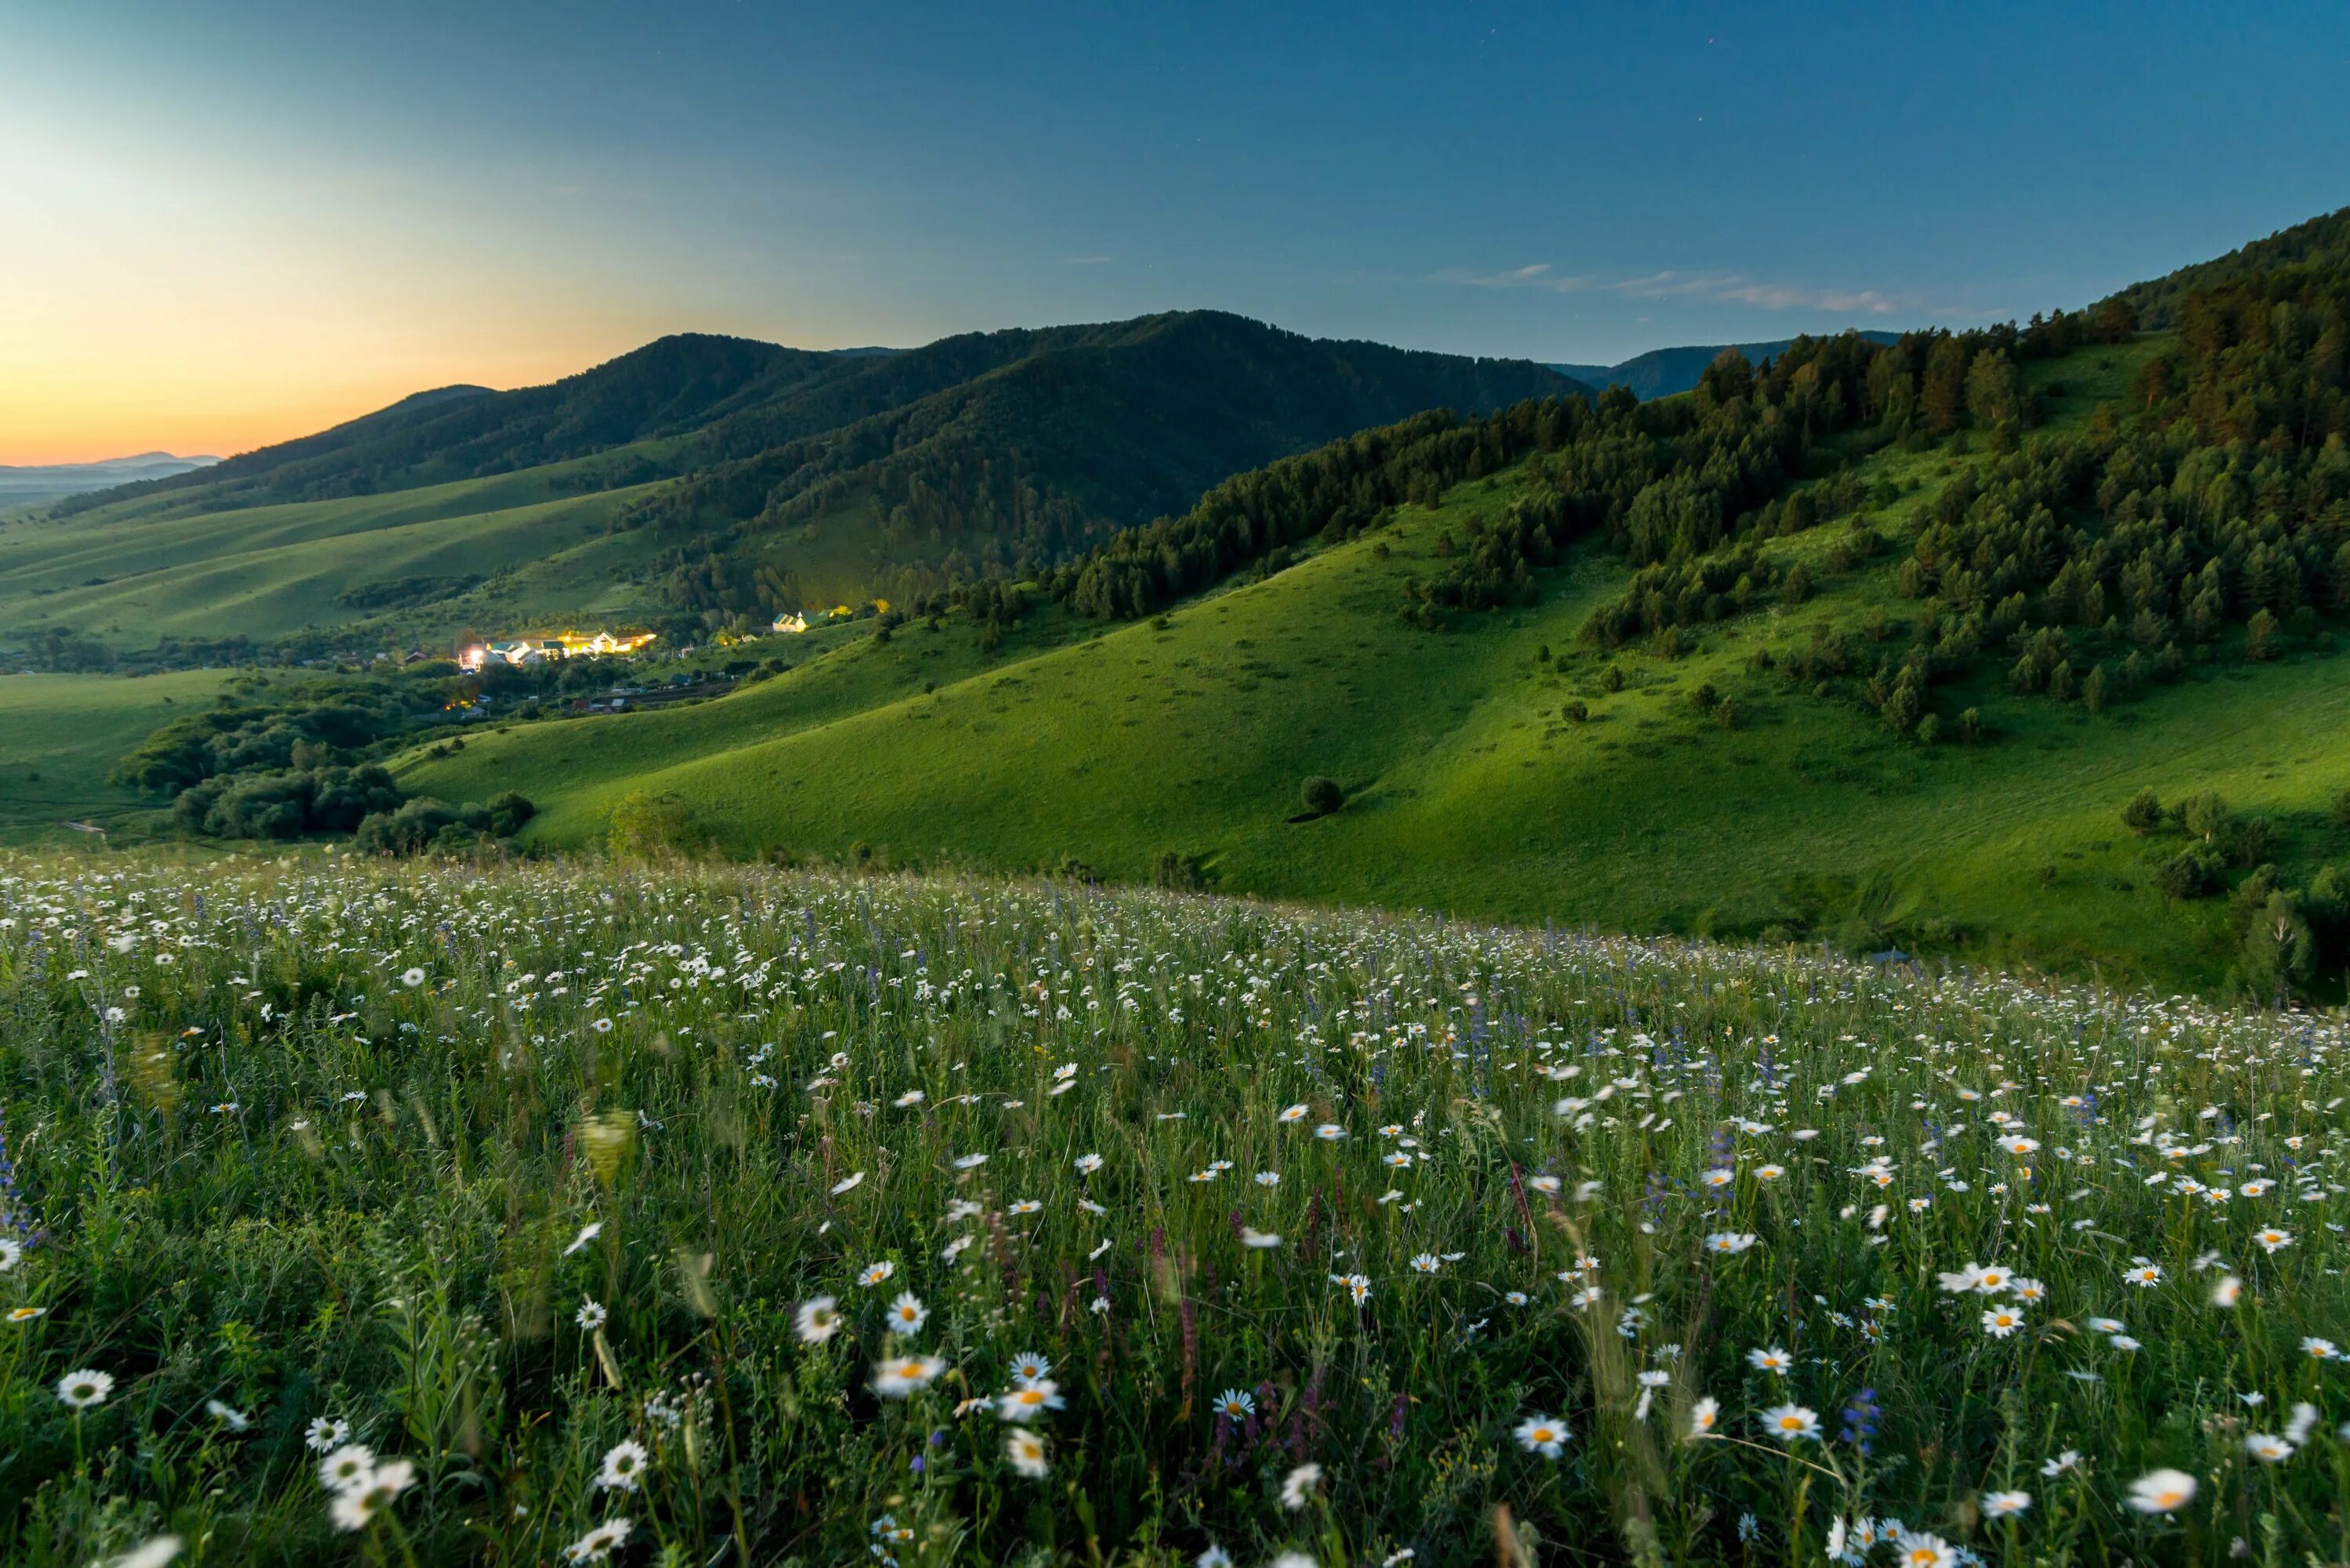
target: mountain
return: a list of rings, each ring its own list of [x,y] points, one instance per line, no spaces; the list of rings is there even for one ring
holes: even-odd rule
[[[939,619],[795,656],[795,668],[702,706],[494,732],[398,763],[402,788],[457,801],[516,788],[541,807],[525,837],[547,847],[598,843],[615,816],[653,801],[680,840],[732,853],[1092,873],[1497,919],[2000,961],[2213,992],[2338,998],[2350,957],[2350,379],[2334,327],[2350,310],[2350,267],[2303,252],[2204,275],[2177,307],[2214,332],[2131,332],[2123,311],[2057,314],[2026,327],[1799,344],[1748,381],[1721,376],[1691,398],[1595,408],[1571,401],[1369,431],[1223,483],[1183,515],[1126,532],[1046,576],[1027,615],[977,599]],[[1302,812],[1301,786],[1319,775],[1340,785],[1341,811]]]
[[[2178,326],[2179,306],[2192,293],[2256,275],[2272,274],[2287,267],[2305,265],[2335,272],[2350,265],[2350,206],[2278,231],[2212,260],[2180,268],[2162,277],[2136,284],[2112,296],[2131,307],[2142,327],[2163,330]]]
[[[75,464],[20,466],[0,465],[0,506],[31,504],[199,470],[216,464],[220,460],[211,456],[180,456],[154,451],[134,456]]]
[[[870,597],[910,597],[981,576],[1045,570],[1128,527],[1186,507],[1218,480],[1361,429],[1440,406],[1471,414],[1588,389],[1533,362],[1476,359],[1305,337],[1222,312],[1180,312],[1116,323],[962,335],[912,349],[809,352],[734,337],[679,334],[543,388],[440,388],[321,432],[184,473],[61,502],[47,520],[0,528],[0,624],[30,634],[58,629],[131,649],[239,639],[301,655],[571,619],[698,620],[698,631],[763,625],[777,611]]]
[[[1727,348],[1734,348],[1752,363],[1782,356],[1798,340],[1787,339],[1759,343],[1681,347],[1651,350],[1615,366],[1554,364],[1551,368],[1578,381],[1598,388],[1622,384],[1643,400],[1676,395],[1692,389],[1704,369]],[[1890,344],[1898,339],[1898,334],[1868,329],[1858,334],[1871,343]]]

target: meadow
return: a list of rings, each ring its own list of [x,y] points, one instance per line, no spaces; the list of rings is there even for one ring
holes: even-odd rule
[[[2345,1036],[2332,1019],[1810,955],[1030,882],[837,877],[705,862],[367,863],[314,849],[196,873],[127,857],[14,857],[0,872],[0,1554],[12,1563],[389,1562],[1380,1563],[2296,1563],[2350,1556],[2350,1398],[2339,1254]]]

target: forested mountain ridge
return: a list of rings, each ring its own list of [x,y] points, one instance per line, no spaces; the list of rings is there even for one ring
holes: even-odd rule
[[[1643,401],[1692,390],[1703,370],[1727,348],[1735,350],[1753,364],[1784,354],[1798,339],[1788,339],[1731,345],[1674,347],[1649,350],[1615,366],[1553,364],[1552,369],[1596,389],[1623,384]],[[1860,330],[1858,337],[1883,345],[1896,341],[1899,334],[1879,330]]]
[[[2282,229],[2219,257],[2183,267],[2163,276],[2133,285],[2112,296],[2130,307],[2142,328],[2165,329],[2178,325],[2180,304],[2190,292],[2292,265],[2311,265],[2337,270],[2350,264],[2350,206]]]
[[[691,540],[673,558],[669,594],[678,603],[737,611],[798,597],[794,530],[823,523],[855,529],[872,556],[865,578],[897,598],[991,575],[1032,575],[1149,517],[1184,509],[1223,476],[1427,408],[1485,412],[1530,397],[1581,395],[1580,386],[1529,361],[1480,360],[1306,337],[1221,312],[1183,312],[1098,327],[951,340],[934,348],[968,352],[1014,336],[1030,350],[955,385],[847,425],[696,472],[640,502],[630,521]],[[746,425],[774,430],[775,416],[764,409],[713,426],[711,442],[737,448]],[[873,377],[899,379],[922,371],[925,348],[877,364]]]

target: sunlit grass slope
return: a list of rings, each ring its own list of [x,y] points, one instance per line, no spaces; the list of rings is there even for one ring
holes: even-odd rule
[[[581,464],[564,464],[385,494],[181,514],[154,495],[58,520],[26,519],[0,525],[0,622],[18,635],[53,625],[134,649],[163,637],[275,639],[316,628],[380,629],[384,636],[444,637],[477,625],[494,633],[546,615],[621,615],[639,606],[640,557],[653,547],[647,535],[608,533],[614,519],[650,486],[580,491],[592,478]],[[407,600],[386,586],[416,584]]]

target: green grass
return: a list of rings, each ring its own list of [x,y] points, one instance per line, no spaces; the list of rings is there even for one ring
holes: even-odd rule
[[[0,1211],[0,1558],[24,1568],[77,1568],[169,1534],[206,1564],[549,1563],[626,1522],[625,1563],[1024,1563],[1177,1568],[1216,1546],[1252,1565],[1296,1551],[1316,1563],[1816,1563],[1840,1521],[1902,1520],[1911,1562],[2219,1563],[2241,1539],[2270,1563],[2345,1554],[2345,1278],[2334,1265],[2345,1040],[2338,1023],[1772,954],[1048,885],[822,877],[714,866],[368,864],[311,853],[257,867],[0,859],[0,1107],[15,1168]],[[343,1442],[390,1496],[341,1504],[316,1467]],[[2150,1513],[2130,1504],[2134,1481],[2175,1469],[2194,1494]],[[920,1387],[882,1380],[910,1355]]]
[[[0,842],[65,840],[84,836],[63,826],[68,819],[136,835],[154,811],[154,800],[107,782],[115,761],[166,722],[212,703],[234,676],[229,670],[208,670],[137,677],[29,674],[0,677]]]
[[[338,630],[362,647],[370,639],[444,640],[466,628],[494,636],[557,619],[625,618],[648,607],[639,576],[653,542],[643,533],[607,535],[610,521],[650,485],[571,493],[582,464],[560,465],[373,496],[187,514],[168,492],[60,520],[0,521],[0,618],[16,638],[55,626],[130,649],[149,647],[163,635],[208,639],[244,636],[263,643],[304,631]],[[350,607],[337,600],[347,590],[414,578],[487,581],[409,610]]]
[[[611,805],[632,793],[673,793],[726,851],[840,855],[861,842],[897,858],[1019,870],[1076,857],[1118,878],[1140,879],[1167,848],[1204,855],[1219,889],[1640,931],[1755,933],[1783,924],[1877,946],[1883,931],[1944,920],[1970,954],[2208,988],[2225,975],[2227,941],[2215,908],[2169,904],[2149,885],[2148,847],[2120,829],[2118,809],[2144,784],[2170,799],[2206,787],[2281,823],[2291,866],[2350,856],[2325,807],[2350,775],[2350,695],[2338,658],[2316,651],[2262,670],[2218,665],[2097,716],[2008,694],[1996,680],[1937,692],[1938,710],[1980,705],[1995,733],[1984,745],[1924,747],[1889,736],[1871,713],[1747,671],[1754,650],[1800,647],[1814,622],[1853,628],[1879,607],[1898,624],[1917,612],[1889,585],[1912,521],[1965,456],[1879,452],[1866,471],[1909,491],[1877,520],[1897,544],[1863,568],[1835,576],[1821,559],[1840,526],[1776,544],[1822,574],[1818,596],[1710,628],[1700,649],[1677,660],[1576,649],[1575,634],[1594,603],[1621,587],[1622,564],[1591,550],[1550,576],[1537,609],[1466,618],[1442,635],[1402,628],[1392,616],[1406,577],[1437,570],[1436,535],[1509,504],[1516,476],[1463,487],[1437,512],[1408,511],[1394,528],[1177,610],[1167,628],[1042,622],[981,670],[968,626],[859,645],[738,696],[691,710],[478,737],[460,758],[402,768],[408,787],[460,800],[518,788],[544,808],[528,836],[550,846],[597,842]],[[2103,393],[2135,358],[2116,349],[2063,362],[2068,384]],[[1295,824],[1303,779],[1335,776],[1350,797],[1338,816]],[[1723,731],[1688,701],[1701,682],[1734,698],[1743,724]],[[1598,680],[1611,662],[1629,678],[1614,696]],[[1569,698],[1589,704],[1587,724],[1561,721]],[[2085,419],[2091,398],[2073,396],[2060,418]]]

